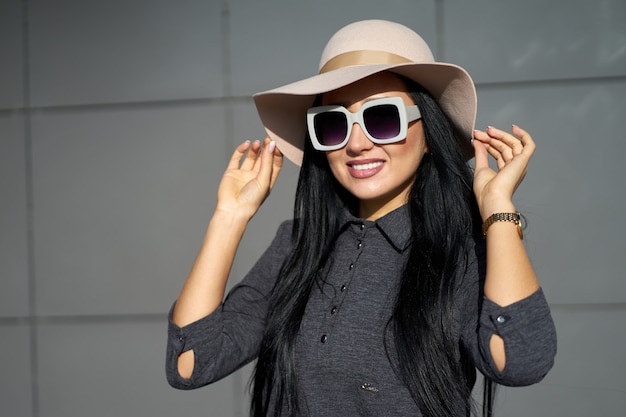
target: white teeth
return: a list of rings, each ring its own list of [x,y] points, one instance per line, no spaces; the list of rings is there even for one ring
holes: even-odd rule
[[[352,168],[356,170],[366,170],[375,168],[383,164],[383,162],[379,161],[378,162],[374,162],[365,164],[355,164],[351,165]]]

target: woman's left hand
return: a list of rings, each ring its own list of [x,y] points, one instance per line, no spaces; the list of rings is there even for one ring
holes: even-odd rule
[[[535,144],[528,132],[513,124],[511,133],[490,126],[485,131],[475,130],[473,144],[475,155],[474,191],[483,221],[494,213],[515,211],[512,199],[514,192],[525,177],[529,161],[535,150]],[[496,159],[498,172],[494,171],[488,164],[489,154]]]

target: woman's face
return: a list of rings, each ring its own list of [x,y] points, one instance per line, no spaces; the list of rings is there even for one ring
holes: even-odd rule
[[[354,124],[348,143],[344,148],[326,152],[331,171],[340,184],[359,200],[359,217],[374,220],[407,203],[408,192],[415,179],[416,171],[424,154],[428,151],[425,141],[422,120],[409,123],[406,140],[390,144],[381,145],[371,142],[358,124]],[[406,105],[414,105],[401,79],[390,73],[380,73],[339,89],[323,94],[321,100],[321,105],[342,105],[352,112],[356,112],[366,102],[373,99],[385,97],[401,97]]]

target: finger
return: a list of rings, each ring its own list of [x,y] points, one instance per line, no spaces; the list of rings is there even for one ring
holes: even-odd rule
[[[501,168],[504,161],[503,153],[505,148],[503,147],[496,147],[497,143],[497,139],[492,138],[486,131],[476,130],[474,132],[474,138],[480,141],[484,145],[487,152],[498,162],[498,167]]]
[[[475,173],[482,169],[489,167],[488,158],[489,155],[488,150],[488,146],[480,140],[486,136],[486,133],[481,131],[475,130],[474,133],[474,139],[472,143],[475,153]]]
[[[260,148],[258,157],[255,162],[255,166],[254,168],[256,172],[259,172],[265,162],[266,163],[268,162],[263,159],[265,153],[270,152],[272,154],[276,144],[272,144],[272,140],[267,136],[263,141]],[[267,147],[271,146],[271,150]]]
[[[512,131],[519,139],[523,146],[523,151],[529,158],[533,154],[536,148],[536,145],[530,134],[528,132],[516,125],[512,125]]]
[[[493,157],[497,162],[498,168],[502,168],[504,165],[504,159],[501,153],[498,149],[491,145],[492,139],[485,131],[475,130],[474,133],[474,139],[477,139],[484,148],[487,154]],[[487,162],[488,164],[488,157]]]
[[[258,172],[257,179],[261,185],[270,189],[273,184],[272,181],[272,177],[274,153],[276,149],[276,143],[268,138],[264,139],[264,145],[262,151],[261,150],[260,162],[258,166],[259,171]]]
[[[229,162],[226,169],[236,169],[238,168],[245,153],[249,150],[251,143],[249,139],[238,146],[233,153]]]
[[[253,170],[259,155],[259,151],[261,147],[260,141],[256,140],[252,142],[243,161],[241,165],[241,169],[246,170]]]
[[[282,152],[278,148],[278,146],[275,146],[274,149],[272,161],[272,172],[270,182],[270,189],[272,189],[275,183],[282,168],[283,164],[283,156]]]
[[[512,125],[512,134],[499,129],[493,128],[493,135],[511,148],[514,155],[521,154],[527,144],[534,148],[534,143],[532,139],[528,133],[524,130],[515,125]]]
[[[496,160],[497,166],[499,170],[503,168],[505,166],[506,162],[505,158],[501,152],[499,151],[494,147],[490,145],[486,145],[489,154]]]
[[[487,143],[482,143],[482,144],[485,148],[488,154],[489,155],[494,158],[497,164],[498,169],[499,169],[503,168],[506,162],[505,159],[499,150]]]
[[[512,125],[512,135],[507,132],[491,127],[487,133],[494,139],[489,144],[498,148],[502,155],[505,163],[512,162],[514,157],[518,164],[521,168],[522,176],[525,175],[528,163],[535,150],[536,146],[532,138],[528,132],[516,125]],[[510,159],[507,152],[502,150],[503,143],[509,146],[512,152]],[[501,165],[498,159],[498,166],[500,170],[505,165]],[[501,142],[501,146],[496,145]]]
[[[491,138],[490,137],[486,132],[481,130],[476,129],[474,130],[473,131],[473,139],[476,139],[484,143],[488,143],[489,142]]]
[[[515,155],[521,153],[523,146],[517,138],[510,134],[499,129],[489,126],[486,131],[490,138],[489,144],[500,153],[505,161],[509,161]]]

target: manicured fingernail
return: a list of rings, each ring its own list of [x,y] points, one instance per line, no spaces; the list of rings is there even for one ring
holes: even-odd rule
[[[271,153],[273,153],[275,149],[276,144],[275,141],[271,141],[269,144],[268,148],[268,152]]]

